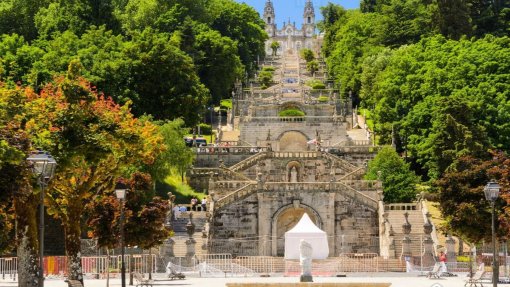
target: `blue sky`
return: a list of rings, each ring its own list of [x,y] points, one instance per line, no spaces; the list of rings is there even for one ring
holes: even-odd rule
[[[275,11],[276,21],[277,26],[281,28],[284,21],[288,22],[289,16],[291,22],[295,21],[297,26],[301,27],[303,11],[306,0],[272,0]],[[319,7],[327,5],[328,1],[342,6],[347,9],[359,8],[359,0],[312,0],[315,10],[316,16],[316,20],[321,20],[322,18]],[[235,0],[238,2],[243,2],[255,8],[262,16],[263,10],[266,0]]]

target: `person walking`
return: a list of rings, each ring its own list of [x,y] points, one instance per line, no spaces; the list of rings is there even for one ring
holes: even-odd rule
[[[191,209],[192,211],[196,211],[196,206],[198,202],[199,201],[195,198],[197,197],[192,197],[191,202]]]
[[[206,197],[204,197],[201,202],[202,211],[206,211],[206,206],[207,202]]]
[[[441,275],[443,275],[447,273],[447,268],[446,264],[447,258],[445,252],[441,251],[440,252],[439,259],[440,267],[440,271]]]

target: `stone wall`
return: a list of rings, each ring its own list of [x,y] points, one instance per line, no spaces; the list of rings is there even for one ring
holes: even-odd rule
[[[308,140],[316,138],[317,131],[319,133],[323,146],[327,146],[337,144],[340,142],[347,142],[346,123],[344,122],[274,122],[242,122],[240,125],[241,134],[240,135],[240,139],[253,145],[256,145],[258,141],[266,140],[270,130],[271,140],[277,140],[286,132],[293,131],[297,131],[302,133],[306,136]]]
[[[336,256],[343,252],[378,252],[378,241],[374,240],[378,235],[378,215],[376,210],[365,206],[349,197],[345,196],[340,190],[336,191],[298,189],[296,190],[264,190],[252,195],[245,199],[230,205],[216,212],[213,219],[210,235],[211,242],[218,241],[228,244],[228,238],[233,243],[228,247],[234,255],[283,255],[283,237],[285,232],[292,228],[295,223],[290,221],[282,223],[281,215],[287,210],[300,209],[310,214],[315,220],[317,225],[328,234],[330,256]],[[208,251],[214,253],[218,251],[212,248]],[[283,231],[282,226],[286,226]],[[258,242],[253,240],[258,238]]]

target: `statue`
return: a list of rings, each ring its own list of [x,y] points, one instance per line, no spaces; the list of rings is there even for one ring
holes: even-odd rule
[[[293,183],[297,183],[298,181],[297,177],[298,173],[296,168],[297,167],[293,166],[290,172],[290,182]]]
[[[300,282],[313,282],[312,273],[311,274],[312,268],[312,254],[313,250],[311,244],[305,240],[301,239],[300,244],[300,263],[302,271],[301,277],[300,278]]]

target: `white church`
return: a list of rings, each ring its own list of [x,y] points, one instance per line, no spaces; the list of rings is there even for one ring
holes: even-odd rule
[[[271,44],[275,41],[280,44],[276,55],[281,55],[287,51],[298,51],[305,48],[316,50],[317,41],[313,41],[317,36],[315,32],[316,25],[315,24],[315,14],[313,4],[311,0],[307,0],[304,8],[303,17],[303,21],[300,29],[297,28],[295,22],[291,23],[290,20],[283,23],[283,27],[279,30],[275,22],[275,13],[272,0],[267,0],[265,5],[263,18],[266,25],[266,31],[268,34],[269,38],[266,42],[266,54],[271,55],[272,53]]]

